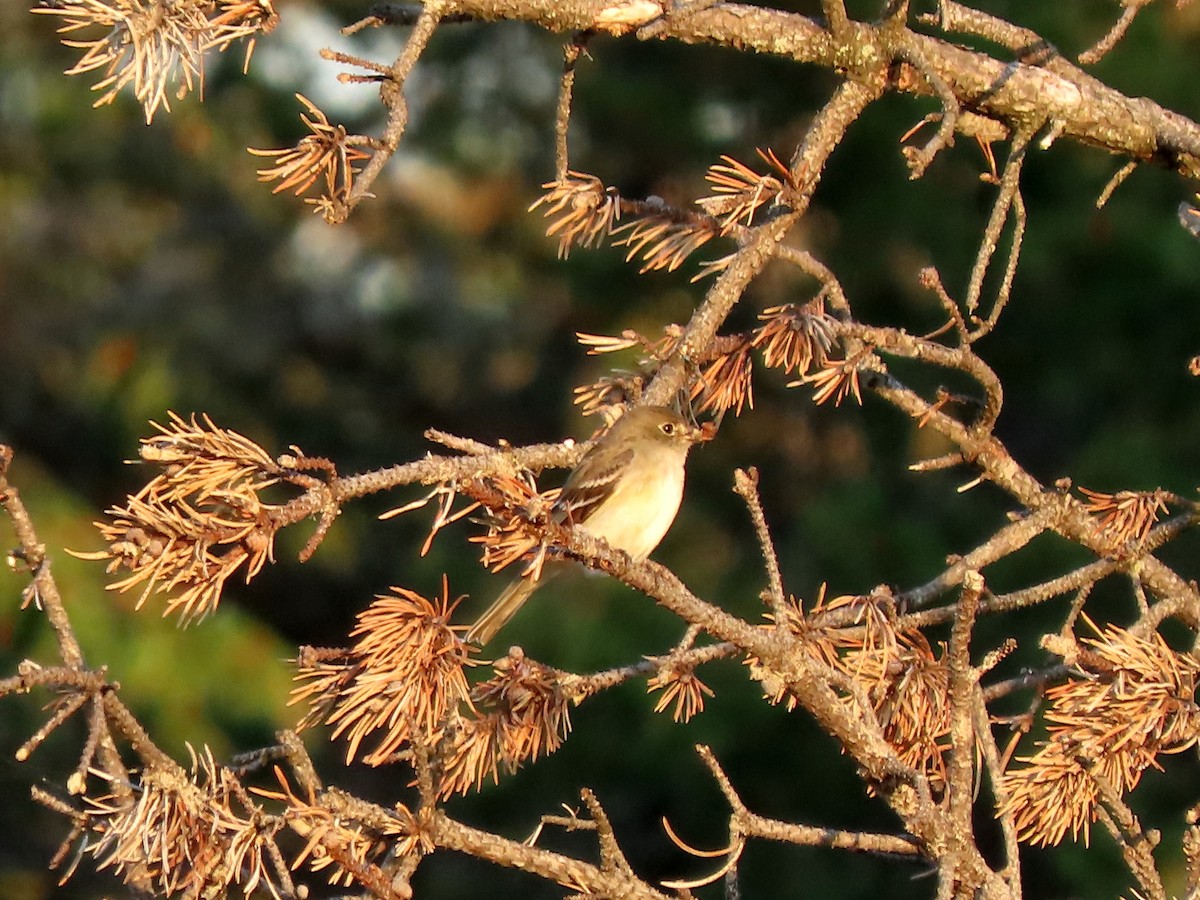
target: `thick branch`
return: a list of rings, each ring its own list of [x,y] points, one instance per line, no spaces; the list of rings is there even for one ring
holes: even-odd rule
[[[1191,178],[1200,177],[1200,125],[1147,99],[1128,97],[1095,79],[1056,54],[1045,55],[1046,65],[1005,62],[930,35],[913,34],[906,45],[923,60],[923,66],[943,80],[963,109],[1014,124],[1038,127],[1050,121],[1065,136],[1140,160],[1156,162]],[[888,47],[897,45],[879,30],[856,22],[848,22],[837,39],[816,20],[799,14],[741,3],[723,2],[688,15],[670,18],[654,32],[659,39],[674,39],[686,43],[709,43],[776,55],[841,71],[886,67],[897,60]],[[520,19],[557,33],[594,28],[599,12],[612,4],[607,0],[454,0],[445,11],[487,20]],[[937,93],[914,67],[900,66],[893,88],[930,96]]]

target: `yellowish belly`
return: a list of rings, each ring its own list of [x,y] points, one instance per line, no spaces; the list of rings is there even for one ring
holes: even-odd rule
[[[681,465],[676,472],[672,472],[650,484],[619,485],[613,496],[607,498],[581,526],[589,533],[626,552],[635,560],[645,559],[660,542],[672,523],[681,501],[683,489],[683,470]]]

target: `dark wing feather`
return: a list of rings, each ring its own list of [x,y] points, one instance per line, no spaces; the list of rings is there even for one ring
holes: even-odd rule
[[[585,458],[567,480],[555,505],[553,515],[555,521],[576,524],[584,523],[598,505],[610,494],[613,486],[632,459],[633,450],[627,449],[604,460]]]

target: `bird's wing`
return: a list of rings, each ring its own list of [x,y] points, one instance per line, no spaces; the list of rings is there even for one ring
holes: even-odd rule
[[[601,466],[580,465],[567,480],[554,507],[554,517],[556,521],[577,524],[585,522],[600,502],[611,493],[613,486],[632,459],[633,451],[628,449],[614,455]]]

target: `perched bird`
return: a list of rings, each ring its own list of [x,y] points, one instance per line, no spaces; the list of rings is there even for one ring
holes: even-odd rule
[[[682,499],[687,455],[693,444],[710,436],[667,407],[645,406],[626,411],[594,444],[569,475],[551,514],[556,522],[576,525],[629,555],[635,561],[644,560],[660,542],[674,520]],[[526,577],[515,579],[467,632],[467,639],[484,645],[516,613],[534,591],[564,564],[550,563],[537,580]]]

